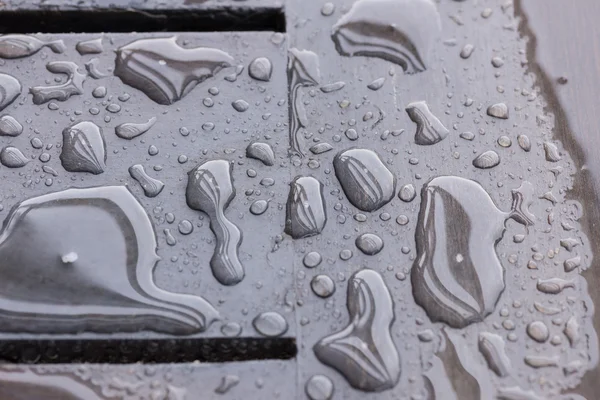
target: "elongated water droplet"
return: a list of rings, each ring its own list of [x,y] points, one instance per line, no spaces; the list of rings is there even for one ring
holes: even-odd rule
[[[304,153],[301,149],[299,134],[300,130],[306,127],[308,123],[300,89],[304,87],[317,86],[320,79],[319,58],[314,52],[292,48],[288,54],[288,70],[287,68],[289,86],[288,97],[289,95],[290,114],[289,112],[290,124],[289,138],[290,144],[290,152],[298,156],[303,157]]]
[[[355,273],[348,282],[347,305],[350,321],[349,325],[341,331],[326,337],[317,342],[313,348],[316,356],[321,362],[334,368],[341,373],[352,387],[365,391],[381,391],[393,388],[399,380],[401,367],[398,353],[391,336],[390,329],[395,319],[394,306],[390,293],[381,276],[376,271],[364,269]]]
[[[538,279],[537,284],[537,288],[540,292],[548,294],[558,294],[562,292],[566,288],[575,288],[575,283],[571,280],[565,280],[561,278],[552,278],[548,279]]]
[[[367,88],[371,90],[376,91],[382,88],[385,82],[385,78],[383,76],[382,78],[378,78],[373,81],[367,85]]]
[[[88,172],[94,174],[99,174],[105,171],[106,165],[106,146],[103,134],[101,128],[89,121],[82,121],[74,124],[64,129],[62,133],[63,137],[63,145],[60,159],[63,166],[68,172]]]
[[[524,151],[529,152],[531,149],[531,144],[530,140],[528,136],[523,134],[519,134],[517,138],[517,141],[519,145]]]
[[[141,164],[134,164],[129,169],[130,176],[137,181],[143,189],[146,196],[152,198],[157,196],[162,191],[164,187],[164,183],[160,181],[149,176],[146,172],[144,168]]]
[[[332,147],[329,143],[323,142],[315,145],[310,148],[310,150],[314,155],[322,154],[329,151],[333,149],[333,145]]]
[[[332,38],[339,53],[344,56],[363,56],[380,58],[400,65],[407,74],[424,71],[428,62],[429,50],[434,40],[439,36],[441,29],[440,16],[433,1],[427,0],[359,0],[354,3],[348,13],[341,17],[332,29]]]
[[[335,173],[348,200],[356,207],[363,211],[373,212],[385,205],[392,199],[395,193],[396,183],[395,177],[392,173],[383,163],[375,151],[364,149],[350,149],[341,152],[336,155],[333,162]]]
[[[562,158],[560,155],[558,148],[554,143],[550,142],[544,142],[543,146],[546,160],[550,162],[557,162],[561,160]]]
[[[71,189],[26,200],[17,205],[7,218],[0,236],[0,271],[3,278],[0,282],[0,330],[4,332],[56,333],[103,332],[109,331],[130,332],[145,330],[176,334],[188,334],[205,330],[219,315],[210,304],[199,296],[171,293],[158,288],[153,282],[153,271],[158,260],[156,237],[152,224],[145,210],[125,186],[107,186],[86,189]],[[63,263],[64,258],[72,262]]]
[[[500,164],[500,156],[493,150],[488,150],[478,155],[473,161],[473,165],[477,168],[483,169],[487,169],[492,168]]]
[[[487,332],[481,332],[479,335],[479,339],[478,344],[479,350],[484,357],[490,369],[499,376],[503,377],[508,375],[511,369],[511,365],[510,360],[506,354],[505,349],[505,343],[501,336]]]
[[[184,48],[179,45],[175,36],[168,38],[154,38],[137,40],[118,49],[114,74],[126,84],[140,90],[156,103],[167,105],[174,103],[184,97],[199,83],[213,76],[223,68],[231,66],[234,60],[230,55],[220,50],[212,48]]]
[[[154,125],[156,121],[156,117],[151,117],[147,122],[143,123],[123,123],[119,125],[115,128],[115,132],[118,137],[125,139],[130,140],[145,133]]]
[[[577,319],[575,316],[571,316],[566,323],[564,330],[565,335],[569,341],[571,347],[575,347],[579,341],[580,337],[579,328],[579,324]]]
[[[382,239],[378,236],[374,234],[370,233],[366,233],[361,235],[356,239],[355,244],[358,249],[362,252],[367,255],[374,255],[379,253],[384,247],[384,243]]]
[[[206,213],[210,219],[210,227],[216,238],[216,245],[210,264],[214,276],[222,285],[234,285],[238,283],[244,278],[245,272],[238,256],[238,250],[242,240],[242,234],[238,227],[223,214],[236,195],[233,179],[231,173],[232,165],[224,160],[213,160],[206,162],[190,171],[188,175],[188,183],[186,191],[186,202],[190,208]]]
[[[332,83],[321,86],[320,90],[324,93],[330,93],[335,92],[342,89],[346,84],[342,81]]]
[[[73,95],[79,95],[83,94],[83,84],[86,79],[86,75],[79,72],[79,67],[75,63],[68,61],[56,61],[50,62],[46,65],[47,70],[55,74],[63,74],[67,75],[67,79],[64,83],[50,86],[39,86],[30,88],[30,92],[33,96],[33,104],[42,104],[52,100],[65,101]]]
[[[559,362],[557,357],[540,356],[534,355],[527,355],[524,359],[525,364],[533,368],[540,369],[538,368],[557,367]]]
[[[33,36],[17,34],[10,35],[4,35],[0,36],[0,58],[10,59],[26,57],[30,56],[36,53],[45,46],[49,47],[53,52],[58,54],[62,53],[66,50],[66,46],[62,40],[50,41],[43,41]]]
[[[324,187],[318,180],[312,177],[305,177],[297,176],[290,184],[290,190],[286,207],[286,217],[285,232],[295,239],[303,238],[319,234],[323,229],[327,220],[326,212],[326,208],[322,192]]]

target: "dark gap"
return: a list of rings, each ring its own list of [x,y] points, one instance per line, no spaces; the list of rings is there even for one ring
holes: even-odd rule
[[[275,359],[293,359],[297,352],[295,338],[202,338],[178,339],[142,339],[88,340],[0,340],[0,362],[35,364],[94,363],[124,364],[137,363],[186,363],[196,361],[209,363]]]
[[[141,32],[188,32],[263,31],[285,32],[285,15],[282,8],[219,8],[208,10],[150,10],[138,11],[130,9],[117,9],[69,10],[32,10],[4,11],[0,12],[0,33],[94,33],[111,32],[118,33]]]

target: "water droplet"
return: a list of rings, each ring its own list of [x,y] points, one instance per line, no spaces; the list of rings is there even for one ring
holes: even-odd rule
[[[65,169],[70,172],[88,172],[94,174],[99,174],[105,171],[106,165],[106,146],[103,134],[101,128],[89,121],[82,121],[74,124],[64,129],[62,133],[63,137],[63,146],[60,158],[62,164]]]
[[[164,188],[164,183],[160,181],[149,176],[146,172],[144,168],[141,164],[136,164],[129,167],[129,172],[132,178],[138,182],[142,188],[146,196],[152,198],[158,196]]]
[[[23,126],[13,117],[9,115],[4,115],[0,117],[0,136],[8,136],[15,137],[19,135],[23,132]]]
[[[466,44],[462,49],[460,53],[460,57],[464,59],[468,59],[472,54],[474,50],[474,46],[471,44]]]
[[[397,384],[400,376],[400,359],[390,333],[391,326],[395,320],[394,309],[394,304],[388,289],[380,275],[372,270],[365,269],[357,272],[348,281],[347,304],[350,322],[346,328],[322,339],[313,347],[316,357],[323,363],[334,368],[343,375],[351,386],[357,389],[365,391],[380,391],[392,388]]]
[[[382,239],[378,236],[374,234],[369,233],[365,233],[357,237],[355,244],[357,248],[367,255],[374,255],[378,253],[383,249],[384,243]]]
[[[261,161],[265,165],[270,166],[274,165],[275,161],[275,156],[272,148],[269,144],[260,142],[254,142],[249,145],[246,149],[246,157],[254,159]]]
[[[317,252],[313,251],[306,254],[303,259],[303,263],[305,267],[310,268],[314,268],[318,266],[322,261],[322,256]]]
[[[234,59],[228,54],[220,50],[212,48],[182,48],[177,42],[175,36],[168,38],[160,38],[140,39],[118,49],[114,74],[126,84],[140,90],[156,103],[167,105],[174,103],[187,95],[199,83],[213,76],[223,68],[231,66]]]
[[[115,127],[115,134],[119,137],[123,139],[130,140],[145,133],[154,125],[156,121],[156,117],[151,117],[147,122],[143,123],[123,123]]]
[[[500,136],[497,141],[498,144],[502,147],[507,148],[511,146],[512,144],[512,143],[511,139],[507,136]]]
[[[237,337],[242,334],[242,329],[241,325],[235,322],[229,322],[224,324],[223,324],[221,328],[221,332],[224,336],[229,337]]]
[[[581,265],[581,256],[577,256],[572,258],[565,260],[563,265],[564,267],[564,271],[567,272],[571,272],[576,269]]]
[[[83,88],[83,84],[86,79],[86,75],[79,72],[79,67],[75,63],[68,61],[56,61],[50,62],[46,65],[47,70],[55,74],[63,74],[68,76],[64,83],[50,86],[39,86],[30,88],[30,92],[33,96],[33,103],[37,105],[42,104],[51,100],[65,101],[73,95],[80,95],[84,93]]]
[[[229,390],[235,386],[240,383],[240,379],[237,375],[233,375],[229,374],[224,376],[223,376],[219,385],[214,391],[215,393],[220,394],[226,394]]]
[[[552,357],[532,355],[527,355],[524,359],[525,364],[533,368],[536,368],[557,367],[559,362],[557,357]]]
[[[415,237],[418,254],[412,269],[413,294],[417,303],[424,308],[431,320],[435,322],[441,321],[455,328],[461,328],[483,319],[493,311],[496,303],[505,286],[503,268],[495,252],[495,245],[502,238],[507,218],[511,218],[526,225],[531,225],[534,218],[527,210],[534,187],[525,181],[520,188],[512,191],[513,201],[511,212],[505,213],[498,209],[486,191],[477,182],[454,176],[441,176],[433,179],[423,187],[421,194],[421,205]],[[460,235],[448,234],[459,231],[464,233]]]
[[[260,199],[262,200],[257,200],[252,203],[249,210],[254,215],[262,215],[268,208],[269,202],[266,200]]]
[[[107,92],[107,91],[106,87],[102,86],[99,86],[95,88],[94,89],[92,92],[93,97],[98,98],[102,98],[106,96]]]
[[[101,79],[109,76],[109,74],[105,74],[99,71],[98,65],[100,61],[98,58],[92,58],[92,59],[85,63],[85,68],[89,76],[94,79]]]
[[[367,88],[371,90],[376,91],[382,88],[385,82],[385,77],[381,77],[376,79],[367,85]]]
[[[487,169],[495,167],[500,164],[500,156],[493,150],[488,150],[478,155],[473,161],[473,165],[477,168],[483,169]]]
[[[159,149],[154,145],[150,145],[148,149],[148,154],[151,156],[155,156],[159,153]]]
[[[529,390],[527,391],[520,388],[521,387],[513,386],[515,387],[499,388],[498,391],[498,399],[503,400],[545,400],[534,393],[536,392]]]
[[[433,145],[445,139],[449,133],[449,131],[431,111],[425,101],[419,101],[417,102],[413,102],[407,105],[406,110],[411,120],[416,123],[417,127],[414,140],[417,145]]]
[[[329,143],[323,142],[315,145],[310,148],[310,150],[314,155],[322,154],[329,151],[333,149],[333,145],[332,147]]]
[[[157,244],[153,227],[147,213],[125,186],[106,186],[86,189],[71,189],[26,200],[17,205],[6,219],[0,241],[0,269],[4,278],[0,284],[0,290],[3,294],[0,304],[3,332],[57,333],[104,332],[108,331],[131,332],[145,330],[176,334],[187,334],[203,331],[219,316],[216,310],[202,298],[194,295],[171,293],[157,287],[153,281],[153,271],[158,259],[156,252]],[[77,259],[65,266],[62,256],[71,252],[77,254]],[[30,280],[35,276],[36,282],[45,282],[42,286]]]
[[[288,54],[289,104],[292,110],[289,114],[290,118],[290,129],[289,133],[290,149],[292,153],[302,157],[304,154],[301,149],[300,142],[299,133],[301,129],[307,127],[307,119],[305,107],[302,98],[302,94],[299,89],[303,87],[317,86],[320,79],[319,58],[315,53],[307,50],[299,50],[293,47]]]
[[[321,9],[321,14],[324,16],[329,16],[333,14],[335,10],[335,5],[331,2],[328,2],[324,3]],[[317,400],[315,399],[310,399],[313,400]]]
[[[321,86],[320,90],[324,93],[330,93],[338,91],[342,89],[346,85],[344,81],[340,81],[329,84],[328,84]]]
[[[332,38],[339,54],[346,56],[358,56],[377,57],[400,65],[407,74],[424,71],[428,60],[429,50],[434,40],[439,36],[441,29],[441,23],[439,14],[434,3],[428,0],[359,0],[354,3],[349,12],[342,16],[332,29]]]
[[[0,152],[0,163],[6,167],[11,168],[20,168],[26,165],[29,161],[18,148],[12,146],[8,146],[3,148]]]
[[[406,184],[401,187],[401,188],[398,194],[398,196],[402,201],[407,202],[411,202],[416,196],[416,191],[413,185],[411,184]]]
[[[236,111],[240,112],[244,112],[248,110],[249,106],[249,104],[245,101],[241,99],[239,99],[232,102],[232,106]]]
[[[312,177],[305,177],[297,176],[290,184],[290,190],[286,207],[286,217],[285,232],[295,239],[303,238],[319,234],[323,229],[327,220],[326,213],[326,208],[323,196],[323,185],[316,179]]]
[[[579,324],[575,316],[571,316],[568,320],[566,324],[564,329],[564,333],[570,343],[571,347],[575,347],[578,342],[580,338],[579,329]]]
[[[306,383],[305,388],[305,392],[310,400],[328,400],[332,399],[334,391],[334,387],[333,383],[330,378],[324,375],[312,375]],[[325,4],[331,4],[330,2]]]
[[[353,253],[351,250],[347,249],[344,249],[340,251],[339,256],[341,260],[346,261],[353,257]]]
[[[538,279],[536,286],[539,291],[543,293],[550,294],[558,294],[562,292],[566,288],[575,288],[575,283],[571,280],[565,280],[561,278],[551,278],[547,279]]]
[[[475,138],[475,135],[471,132],[464,132],[459,135],[462,139],[466,140],[471,141]]]
[[[497,56],[492,58],[491,63],[495,68],[499,68],[503,66],[504,65],[504,61],[501,57],[497,57]]]
[[[479,339],[478,344],[479,350],[484,357],[490,369],[499,376],[502,377],[508,376],[511,369],[511,365],[510,360],[505,351],[505,343],[501,336],[487,332],[481,332],[479,335]]]
[[[489,116],[501,119],[508,119],[509,115],[508,108],[505,103],[497,103],[492,105],[487,108],[487,113]]]
[[[107,111],[111,113],[117,113],[121,110],[121,106],[117,104],[113,103],[110,103],[106,108]]]
[[[547,161],[552,162],[557,162],[561,160],[561,157],[557,147],[554,143],[548,142],[544,142],[543,147],[544,147],[545,157]]]
[[[394,176],[384,164],[379,157],[374,151],[365,149],[350,149],[341,152],[336,155],[333,162],[335,173],[348,200],[356,207],[363,211],[372,212],[380,208],[391,200],[395,194],[396,180]]]
[[[97,39],[92,39],[78,42],[76,45],[76,49],[80,55],[95,54],[99,54],[103,52],[102,38],[95,38]]]
[[[10,35],[2,35],[0,38],[0,58],[11,59],[26,57],[30,56],[36,53],[41,49],[46,46],[51,49],[54,53],[61,54],[66,50],[66,46],[62,40],[50,41],[43,41],[33,36],[16,34]]]
[[[543,343],[547,341],[549,337],[549,331],[547,326],[541,321],[533,321],[527,325],[527,329],[526,330],[528,335],[534,340],[540,343]]]
[[[287,331],[288,327],[287,321],[285,319],[282,315],[276,312],[263,312],[254,318],[252,323],[256,331],[260,334],[266,337],[277,337],[283,335]]]
[[[354,141],[358,139],[358,134],[356,130],[352,128],[345,130],[345,136],[350,140]]]
[[[316,295],[322,298],[326,298],[331,296],[335,291],[335,284],[333,280],[327,275],[320,274],[322,275],[316,275],[311,281],[311,288]]]
[[[521,135],[517,136],[517,143],[519,143],[519,147],[520,147],[527,152],[531,150],[531,141],[530,141],[528,136],[526,135]]]
[[[17,79],[10,75],[6,74],[0,73],[0,112],[9,105],[20,95],[22,88],[21,83]]]
[[[257,80],[262,81],[270,81],[272,73],[272,63],[268,58],[264,57],[258,57],[253,60],[250,64],[248,68],[248,72],[250,77]]]
[[[244,269],[238,258],[238,250],[242,240],[242,235],[238,227],[225,217],[224,212],[236,195],[233,180],[231,175],[232,165],[224,160],[213,160],[206,162],[190,171],[188,175],[188,183],[186,191],[186,202],[190,208],[206,213],[210,219],[210,227],[215,235],[217,243],[210,263],[213,274],[218,281],[225,285],[234,285],[240,282],[244,277]]]

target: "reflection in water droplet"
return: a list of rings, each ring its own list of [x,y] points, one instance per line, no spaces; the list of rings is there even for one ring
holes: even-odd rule
[[[130,176],[137,181],[143,189],[146,196],[151,198],[155,197],[160,194],[164,187],[164,183],[160,181],[149,176],[145,171],[144,167],[140,164],[134,164],[129,169]]]
[[[67,75],[67,79],[64,83],[51,86],[39,86],[30,88],[30,92],[33,96],[33,103],[38,105],[52,100],[65,101],[73,95],[79,95],[83,94],[83,84],[86,79],[86,75],[79,72],[79,67],[75,63],[68,61],[55,61],[49,62],[46,66],[47,70],[55,74],[63,74]]]
[[[20,95],[22,88],[21,83],[17,79],[10,75],[6,74],[0,73],[0,112],[9,105]]]
[[[199,83],[213,76],[223,68],[233,65],[233,58],[228,54],[220,50],[211,48],[183,48],[177,42],[175,37],[169,38],[160,38],[140,39],[118,49],[114,74],[126,84],[142,91],[151,99],[160,104],[169,105],[183,98]]]
[[[439,36],[441,29],[440,17],[435,5],[432,0],[358,0],[352,6],[349,12],[342,17],[332,28],[332,38],[339,53],[344,56],[358,56],[377,57],[400,65],[407,74],[425,71],[428,60],[429,50],[434,40]]]
[[[382,88],[385,82],[385,77],[381,77],[383,78],[378,78],[373,81],[367,85],[368,89],[375,91],[376,91]]]
[[[378,253],[383,249],[384,243],[382,239],[377,235],[370,233],[366,233],[357,237],[355,244],[357,248],[367,255],[374,255]]]
[[[25,166],[29,161],[17,147],[8,146],[3,148],[0,152],[0,163],[6,167],[11,168],[19,168]]]
[[[341,331],[326,337],[316,343],[313,349],[317,358],[323,363],[334,368],[343,375],[352,387],[365,391],[381,391],[393,388],[398,382],[400,375],[400,359],[390,333],[391,326],[395,320],[394,305],[389,291],[380,274],[373,270],[366,269],[356,272],[348,281],[347,304],[350,320],[349,325]]]
[[[153,271],[158,259],[156,237],[148,215],[132,194],[122,185],[85,189],[71,189],[26,200],[16,206],[6,219],[0,238],[0,272],[3,278],[0,282],[0,330],[6,332],[52,333],[106,332],[110,331],[131,332],[146,330],[176,334],[186,334],[203,331],[219,316],[210,304],[198,296],[171,293],[158,288],[153,282]],[[78,259],[64,265],[62,257],[74,252]]]
[[[412,271],[413,294],[417,303],[423,307],[432,321],[440,321],[456,328],[461,328],[484,318],[492,312],[498,299],[504,288],[504,273],[495,251],[496,244],[502,238],[505,221],[509,218],[530,226],[534,218],[526,211],[533,193],[533,186],[527,182],[513,192],[512,212],[506,213],[498,209],[486,191],[474,181],[452,176],[441,176],[433,179],[423,187],[421,195],[421,207],[415,236],[418,253]]]
[[[15,137],[19,135],[23,132],[23,126],[13,117],[9,115],[4,115],[0,117],[0,136],[8,136]]]
[[[326,212],[326,208],[323,196],[323,186],[316,178],[297,176],[290,184],[290,191],[288,197],[286,208],[286,217],[285,232],[295,239],[303,238],[319,234],[323,229],[327,220]]]
[[[130,140],[145,133],[154,125],[156,121],[156,117],[151,117],[147,122],[143,123],[123,123],[115,127],[115,131],[116,135],[120,138]]]
[[[60,158],[62,164],[65,169],[70,172],[88,172],[94,174],[99,174],[105,171],[106,165],[106,146],[103,134],[101,128],[89,121],[83,121],[74,124],[64,129],[62,133],[63,137],[63,146]]]
[[[248,68],[248,72],[249,76],[256,80],[263,81],[270,81],[272,73],[272,63],[268,58],[264,57],[258,57],[253,60],[250,64]]]
[[[264,165],[270,166],[274,165],[275,161],[275,156],[272,148],[269,144],[260,142],[254,142],[249,145],[246,149],[246,156],[249,158],[255,159],[263,162]]]
[[[324,375],[312,375],[306,383],[305,388],[305,392],[310,400],[330,400],[333,396],[334,391],[334,387],[333,383],[330,378]]]
[[[58,54],[62,53],[66,50],[66,46],[62,40],[50,41],[43,41],[33,36],[17,34],[10,35],[0,35],[0,58],[11,59],[26,57],[30,56],[36,53],[45,46],[49,47],[53,52]]]
[[[188,175],[188,183],[186,191],[186,200],[189,207],[195,210],[204,212],[210,217],[210,227],[216,238],[216,247],[210,262],[213,274],[218,281],[225,285],[235,285],[243,279],[245,274],[244,269],[238,258],[238,250],[242,240],[242,234],[238,227],[225,217],[224,212],[235,196],[235,190],[232,175],[231,177],[232,164],[224,160],[215,160],[206,162],[190,171]]]
[[[317,86],[320,79],[319,58],[314,52],[293,48],[289,50],[288,59],[289,104],[290,110],[289,114],[290,122],[289,140],[290,142],[290,152],[301,157],[305,154],[300,148],[299,133],[301,129],[306,127],[308,123],[305,108],[300,90],[301,87]]]
[[[406,110],[411,120],[416,123],[417,128],[415,135],[415,143],[419,145],[433,145],[448,137],[449,131],[431,111],[425,101],[419,101],[417,102],[413,102],[407,105]]]
[[[341,152],[336,155],[333,162],[335,173],[349,201],[356,207],[363,211],[373,212],[389,202],[393,197],[395,193],[396,181],[395,177],[383,163],[379,157],[374,151],[365,149],[350,149]]]
[[[262,335],[268,337],[277,337],[283,335],[287,331],[288,327],[287,321],[285,319],[282,315],[276,312],[263,312],[254,318],[252,323],[256,331]]]

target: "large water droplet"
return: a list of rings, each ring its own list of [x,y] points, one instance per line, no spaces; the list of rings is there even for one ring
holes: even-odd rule
[[[295,239],[303,238],[319,234],[323,229],[327,220],[326,212],[326,208],[322,192],[324,187],[318,180],[312,177],[305,177],[297,176],[290,184],[290,190],[286,207],[286,219],[285,232]]]
[[[88,172],[94,174],[99,174],[105,171],[106,165],[106,146],[103,134],[101,128],[89,121],[83,121],[74,124],[64,129],[62,133],[63,137],[63,146],[60,158],[62,164],[65,169],[70,172]]]
[[[30,56],[38,52],[42,48],[47,46],[55,53],[61,54],[66,50],[66,46],[62,40],[50,41],[43,41],[33,36],[16,34],[11,35],[4,35],[0,36],[0,58],[12,59],[26,57]]]

